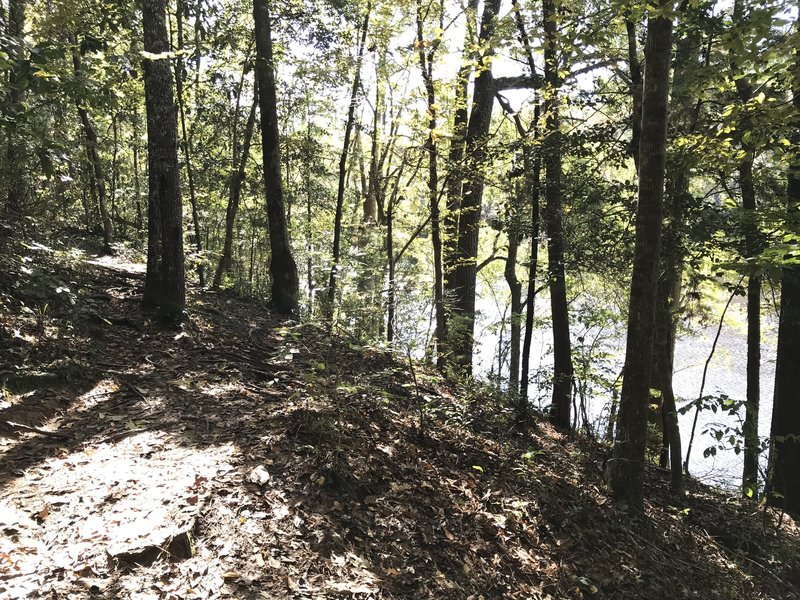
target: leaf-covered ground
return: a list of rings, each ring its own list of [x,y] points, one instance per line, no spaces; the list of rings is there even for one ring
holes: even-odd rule
[[[603,478],[603,446],[541,425],[524,433],[515,432],[501,401],[479,387],[466,390],[447,384],[426,368],[380,350],[363,350],[344,337],[330,338],[315,327],[282,320],[263,307],[223,293],[191,292],[188,321],[180,330],[163,328],[138,306],[144,268],[137,263],[33,245],[6,246],[0,256],[0,375],[5,383],[0,412],[0,598],[487,598],[800,598],[800,533],[790,518],[743,505],[691,481],[686,498],[670,499],[664,473],[649,469],[647,518],[634,520],[610,499]]]

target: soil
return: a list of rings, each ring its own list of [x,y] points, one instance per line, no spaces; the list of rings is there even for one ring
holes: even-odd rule
[[[86,251],[29,244],[5,247],[0,259],[0,378],[5,382],[0,411],[0,598],[271,599],[275,598],[551,599],[569,598],[800,598],[800,530],[790,517],[743,502],[689,480],[685,497],[671,497],[665,472],[648,468],[646,516],[633,517],[608,494],[603,471],[607,446],[541,423],[519,431],[507,402],[487,387],[449,383],[427,366],[273,314],[265,305],[223,292],[190,290],[185,323],[178,329],[165,328],[140,307],[143,265],[123,256],[99,258]]]

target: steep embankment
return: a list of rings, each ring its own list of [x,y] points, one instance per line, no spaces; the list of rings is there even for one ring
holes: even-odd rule
[[[649,471],[647,520],[637,523],[615,506],[602,481],[602,448],[586,440],[570,438],[544,425],[524,435],[512,433],[501,402],[481,390],[457,390],[424,368],[378,350],[363,350],[344,338],[330,339],[314,327],[280,320],[261,306],[213,292],[191,293],[189,319],[182,330],[163,330],[138,306],[142,267],[119,259],[101,260],[74,253],[20,246],[0,256],[0,347],[6,390],[0,410],[0,597],[106,598],[797,598],[800,585],[799,533],[789,519],[743,507],[691,482],[689,496],[671,504],[661,472]],[[56,436],[25,429],[21,425],[57,432]]]

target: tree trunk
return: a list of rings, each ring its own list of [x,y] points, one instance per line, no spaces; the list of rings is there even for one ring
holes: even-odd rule
[[[521,303],[522,286],[516,274],[517,258],[520,239],[521,216],[518,209],[522,199],[518,197],[511,200],[507,216],[508,254],[505,262],[504,277],[509,288],[511,297],[509,371],[508,392],[512,397],[516,395],[519,389],[520,369],[521,313]],[[525,186],[518,186],[517,196],[522,196],[522,191]]]
[[[289,240],[281,175],[280,141],[278,126],[277,99],[275,82],[269,5],[267,0],[254,0],[254,18],[257,55],[256,70],[261,118],[263,163],[271,251],[270,272],[272,279],[272,303],[276,310],[283,314],[295,314],[298,309],[299,279],[296,264],[292,254]]]
[[[364,197],[362,222],[366,224],[378,223],[378,198],[380,187],[380,120],[383,109],[384,101],[383,87],[380,82],[382,67],[385,62],[385,55],[382,55],[376,68],[375,96],[373,110],[373,116],[369,171],[367,193]]]
[[[355,68],[342,149],[340,156],[338,168],[338,181],[331,269],[330,268],[327,296],[326,317],[333,326],[334,310],[338,279],[338,273],[341,251],[341,234],[344,206],[345,187],[347,172],[347,162],[353,126],[355,121],[355,111],[358,100],[358,94],[360,86],[362,61],[365,48],[371,10],[371,4],[368,4],[361,27],[357,51]]]
[[[647,418],[650,401],[651,366],[653,351],[653,332],[662,226],[668,113],[669,79],[672,30],[671,18],[652,15],[648,22],[643,100],[643,111],[640,153],[639,186],[635,244],[628,319],[628,330],[623,384],[617,423],[617,436],[609,469],[611,487],[617,497],[638,512],[643,512],[643,489]],[[661,0],[655,8],[660,14],[673,8],[672,0]]]
[[[534,161],[531,156],[532,151],[528,132],[523,125],[518,113],[514,112],[502,94],[496,94],[505,113],[513,119],[521,144],[521,153],[524,177],[522,182],[517,182],[514,195],[508,202],[505,223],[508,240],[508,253],[505,264],[504,274],[511,296],[509,371],[508,394],[517,401],[518,421],[523,424],[527,419],[527,399],[523,397],[516,398],[520,395],[520,350],[522,318],[522,287],[516,275],[517,258],[523,229],[522,216],[522,208],[525,204],[525,194],[530,188],[534,167]],[[531,128],[536,132],[536,121]],[[535,117],[538,117],[538,110],[534,109]],[[531,236],[535,244],[536,234]],[[522,37],[527,41],[527,33]],[[525,389],[527,393],[527,382]]]
[[[683,158],[677,148],[668,159],[666,179],[665,213],[667,217],[663,230],[661,253],[661,267],[657,290],[654,336],[653,365],[651,388],[661,391],[662,445],[660,464],[663,468],[669,465],[671,473],[671,490],[678,495],[683,491],[682,447],[673,384],[675,338],[680,305],[683,267],[685,252],[683,240],[689,191],[691,165]],[[675,136],[690,135],[696,128],[698,106],[695,96],[687,86],[691,84],[699,65],[702,38],[699,29],[692,20],[682,23],[685,29],[676,45],[675,69],[672,87],[673,108],[670,119]]]
[[[119,146],[118,133],[118,127],[119,113],[115,113],[112,117],[112,154],[110,198],[111,204],[111,215],[112,219],[117,219],[122,223],[116,204],[116,199],[119,183],[119,171],[118,150]],[[123,228],[123,236],[125,235],[124,226]]]
[[[6,167],[8,174],[8,185],[5,209],[7,215],[12,219],[17,219],[22,215],[27,194],[26,182],[23,172],[24,154],[24,142],[20,139],[18,118],[22,111],[25,94],[25,75],[24,39],[26,8],[26,0],[9,0],[8,16],[6,24],[7,44],[6,52],[12,64],[8,78],[8,117],[6,126],[7,142]]]
[[[548,240],[548,268],[552,323],[554,368],[552,401],[550,419],[553,424],[567,429],[570,425],[571,398],[573,375],[564,258],[562,167],[562,155],[559,107],[559,90],[561,83],[557,54],[559,50],[557,8],[553,0],[543,0],[543,19],[546,43],[544,54],[545,64],[544,71],[545,85],[544,98],[545,128],[542,151],[544,156],[545,180],[545,208],[544,217]]]
[[[626,27],[628,50],[628,57],[630,82],[629,82],[632,101],[630,154],[633,158],[637,173],[639,168],[639,150],[641,133],[642,101],[642,83],[641,66],[638,56],[636,23],[630,19],[630,15],[626,15]]]
[[[527,408],[530,366],[530,355],[535,315],[536,273],[538,266],[539,237],[541,228],[540,217],[540,189],[541,155],[537,148],[531,160],[531,169],[526,168],[527,176],[530,181],[530,202],[531,242],[526,299],[526,307],[525,330],[522,348],[520,392],[520,400]],[[534,138],[538,139],[538,123],[540,116],[540,104],[537,102],[534,108]]]
[[[423,32],[423,8],[420,1],[418,0],[416,16],[417,38],[419,64],[426,92],[428,123],[428,134],[424,147],[428,155],[428,193],[434,266],[434,303],[435,325],[434,341],[436,350],[436,364],[438,369],[443,370],[445,366],[446,321],[443,292],[442,242],[440,228],[437,152],[435,133],[437,125],[437,111],[433,75],[433,59],[440,40],[438,36],[431,42],[426,43]],[[443,28],[440,22],[439,29]]]
[[[390,345],[394,342],[395,334],[396,292],[395,287],[395,270],[393,229],[394,221],[395,199],[393,196],[389,201],[386,214],[387,228],[386,248],[388,269],[387,316],[387,326],[386,330],[387,341]]]
[[[159,306],[159,317],[167,322],[181,319],[185,304],[185,291],[182,212],[177,151],[177,117],[174,103],[172,73],[168,58],[144,58],[145,97],[147,113],[149,198],[148,203],[148,266],[145,286],[144,303]],[[167,54],[169,50],[169,39],[166,23],[166,0],[142,0],[144,51],[151,55]]]
[[[255,117],[258,101],[257,86],[254,90],[254,97],[246,126],[240,155],[234,157],[234,161],[239,161],[230,177],[230,188],[229,199],[226,211],[226,224],[222,255],[219,261],[214,277],[212,286],[215,290],[220,287],[223,275],[230,269],[232,257],[232,247],[235,223],[241,196],[241,190],[245,177],[246,167],[249,156],[252,137],[255,121]]]
[[[743,424],[744,454],[742,489],[744,497],[758,497],[758,467],[760,448],[758,429],[760,398],[761,334],[761,277],[754,265],[748,278],[747,297],[747,354],[745,419]],[[747,260],[756,257],[760,254],[758,225],[756,221],[756,197],[753,179],[753,154],[749,148],[745,148],[746,157],[739,166],[739,176],[743,208],[745,212],[745,225],[744,256]]]
[[[538,148],[534,149],[527,141],[528,136],[538,141],[539,135],[540,104],[538,98],[534,98],[534,117],[530,132],[524,132],[518,114],[514,118],[519,135],[523,138],[523,162],[525,170],[525,179],[530,201],[530,223],[531,245],[526,296],[526,309],[524,338],[522,344],[518,407],[518,421],[523,424],[528,418],[528,394],[530,363],[530,354],[535,314],[536,274],[538,266],[538,253],[540,225],[540,188],[541,154]],[[536,65],[533,51],[519,5],[518,0],[512,0],[512,5],[515,11],[515,23],[524,47],[529,70],[532,76],[536,73]]]
[[[454,113],[452,131],[447,160],[448,167],[446,208],[442,222],[444,236],[443,257],[443,293],[446,304],[452,302],[456,294],[456,290],[453,275],[457,260],[458,234],[464,177],[463,164],[465,141],[469,116],[468,95],[469,85],[473,69],[472,47],[476,40],[476,16],[479,0],[469,0],[466,12],[466,30],[461,63],[456,79],[455,86]]]
[[[769,461],[768,500],[772,505],[786,509],[796,515],[800,514],[800,388],[797,384],[796,372],[800,359],[800,266],[790,264],[783,268],[781,287],[781,303],[776,361],[775,386],[770,438],[771,444]],[[786,222],[786,230],[796,231],[800,222],[800,141],[800,56],[795,53],[793,89],[793,154],[788,171],[787,191],[788,207]],[[800,16],[795,23],[795,31],[800,31]]]
[[[198,257],[198,278],[200,287],[205,287],[205,271],[202,256],[203,249],[198,207],[191,159],[193,154],[191,140],[187,135],[185,112],[185,105],[183,85],[184,73],[183,49],[184,45],[183,26],[183,15],[185,8],[184,0],[177,0],[176,13],[177,47],[178,53],[175,60],[175,82],[181,133],[181,145],[183,152],[187,178],[194,233],[194,244]]]
[[[491,69],[491,60],[494,55],[490,42],[493,37],[501,0],[488,0],[485,4],[481,20],[480,43],[487,48],[483,56],[483,67],[475,80],[472,107],[466,133],[464,184],[460,199],[459,222],[455,262],[451,282],[453,297],[452,315],[449,320],[450,328],[447,334],[448,348],[454,365],[465,374],[471,374],[475,311],[478,246],[486,154],[494,97]]]
[[[99,153],[97,136],[86,107],[82,99],[76,97],[75,102],[83,130],[86,142],[86,153],[91,166],[90,177],[97,195],[103,229],[103,253],[112,254],[113,230],[113,222],[108,206],[102,163]],[[76,34],[69,34],[69,41],[72,47],[72,53],[73,71],[76,79],[81,80],[83,76],[81,60]]]
[[[758,427],[760,399],[761,333],[761,275],[753,264],[748,278],[747,299],[747,354],[745,419],[743,424],[744,454],[742,485],[743,497],[758,498],[758,462],[760,446]],[[742,256],[747,260],[756,259],[761,252],[759,228],[756,215],[757,203],[753,175],[754,149],[745,136],[751,129],[750,119],[746,114],[737,130],[744,155],[739,167],[739,185],[741,193],[744,218],[744,238],[742,246]],[[743,107],[754,98],[753,88],[748,79],[737,72],[736,64],[731,63],[731,75],[734,79],[738,98]],[[743,0],[735,0],[733,10],[733,22],[739,24],[744,18]]]

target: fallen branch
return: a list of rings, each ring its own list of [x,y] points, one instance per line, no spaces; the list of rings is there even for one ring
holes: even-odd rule
[[[69,434],[51,431],[6,420],[0,420],[0,435],[11,433],[17,433],[21,432],[34,433],[48,437],[65,440],[73,437]]]

